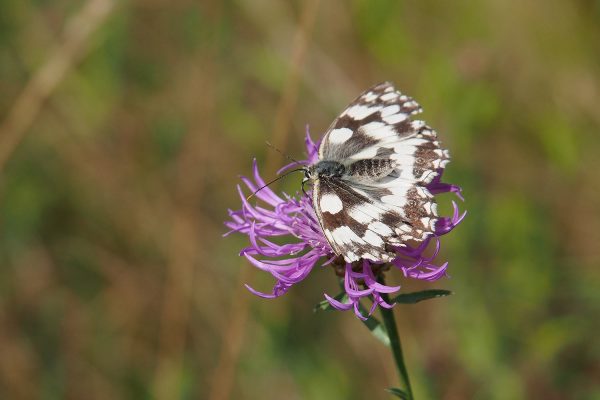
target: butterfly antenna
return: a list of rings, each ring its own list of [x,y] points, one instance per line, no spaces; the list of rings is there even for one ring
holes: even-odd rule
[[[298,165],[304,165],[290,156],[284,153],[283,152],[268,141],[266,141],[266,144],[273,149],[279,153],[287,159],[293,162]]]
[[[246,201],[250,200],[253,197],[261,190],[267,187],[273,183],[294,172],[304,171],[306,169],[302,168],[298,168],[300,169],[295,169],[287,172],[264,185],[259,188],[251,194],[246,198]]]

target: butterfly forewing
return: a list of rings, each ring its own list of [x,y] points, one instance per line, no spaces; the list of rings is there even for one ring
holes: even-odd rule
[[[415,101],[395,90],[391,83],[385,82],[369,89],[355,99],[330,126],[322,141],[319,151],[320,158],[324,160],[344,160],[367,148],[378,145],[383,141],[395,140],[400,137],[408,137],[415,134],[415,128],[408,117],[421,112],[421,108]]]
[[[319,161],[334,161],[344,165],[346,173],[339,176],[317,177],[313,190],[313,203],[325,235],[335,252],[350,262],[363,258],[375,261],[388,261],[394,257],[393,247],[404,246],[407,241],[422,241],[434,232],[437,215],[435,200],[426,187],[449,160],[448,152],[440,147],[435,132],[422,121],[413,120],[409,117],[422,111],[415,101],[395,90],[392,84],[387,82],[375,86],[365,92],[352,102],[332,124],[325,135],[319,149]]]

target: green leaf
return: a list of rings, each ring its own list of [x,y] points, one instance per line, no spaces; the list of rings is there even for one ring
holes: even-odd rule
[[[316,312],[325,311],[331,311],[336,309],[326,300],[323,300],[316,305],[313,310],[316,314]],[[346,292],[342,292],[335,296],[334,295],[334,299],[343,303],[347,302],[348,298]]]
[[[452,292],[447,290],[431,289],[433,290],[426,290],[417,292],[401,294],[392,299],[392,303],[405,304],[413,304],[422,301],[439,297],[447,296],[452,294]]]
[[[389,347],[390,345],[390,341],[387,330],[386,330],[384,325],[380,321],[375,318],[371,316],[366,320],[362,321],[365,326],[369,329],[372,334],[386,346]],[[359,307],[360,312],[364,315],[368,315],[368,312],[360,302]]]
[[[401,390],[402,389],[394,388],[387,388],[386,391],[400,398],[405,400],[409,400],[409,398],[408,394]]]

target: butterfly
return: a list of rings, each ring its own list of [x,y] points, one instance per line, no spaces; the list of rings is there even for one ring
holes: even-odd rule
[[[305,177],[302,184],[308,181],[312,183],[312,203],[324,235],[335,253],[350,262],[366,259],[376,262],[389,262],[397,256],[393,248],[404,247],[408,241],[421,242],[434,233],[438,216],[436,202],[427,187],[450,160],[448,151],[439,146],[436,132],[422,121],[410,119],[423,110],[414,100],[395,89],[392,83],[384,82],[370,88],[355,99],[333,122],[325,134],[318,148],[318,162],[304,168]]]

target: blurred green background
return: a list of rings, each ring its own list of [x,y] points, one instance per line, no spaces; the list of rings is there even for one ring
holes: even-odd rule
[[[417,399],[600,399],[600,210],[600,2],[596,0],[523,2],[514,0],[466,1],[328,0],[130,1],[2,0],[0,16],[0,399],[388,399],[384,388],[397,384],[391,355],[350,312],[312,314],[324,291],[335,294],[337,282],[330,268],[318,269],[278,301],[258,299],[242,288],[245,281],[266,292],[274,282],[268,274],[256,272],[236,254],[247,242],[242,235],[222,238],[228,208],[240,207],[235,188],[239,174],[250,174],[252,157],[257,156],[266,178],[287,161],[264,144],[267,139],[294,157],[302,158],[304,125],[308,122],[317,138],[350,100],[372,84],[389,79],[423,105],[425,118],[454,156],[444,177],[464,187],[468,217],[444,242],[440,260],[450,260],[449,277],[432,284],[396,279],[406,291],[434,288],[452,289],[454,296],[395,309]],[[277,188],[292,193],[299,189],[299,177],[291,176]],[[450,197],[440,197],[443,211],[448,212]]]

